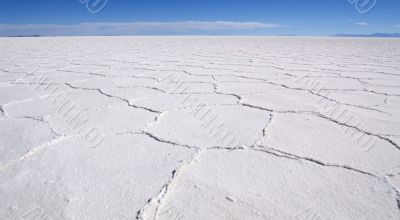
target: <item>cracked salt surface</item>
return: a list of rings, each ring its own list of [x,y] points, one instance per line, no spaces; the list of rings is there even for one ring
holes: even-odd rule
[[[0,38],[0,219],[168,219],[306,219],[310,217],[322,219],[400,219],[400,71],[397,65],[400,61],[400,41],[395,39],[371,39],[268,37],[71,37],[67,38]],[[102,140],[94,148],[91,144],[94,130],[101,132]],[[71,120],[73,110],[85,115],[78,122]],[[80,126],[89,126],[91,132],[83,133]]]

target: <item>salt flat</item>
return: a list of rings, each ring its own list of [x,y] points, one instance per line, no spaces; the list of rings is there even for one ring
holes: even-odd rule
[[[388,39],[269,37],[147,37],[0,38],[0,219],[300,219],[400,219],[400,39]]]

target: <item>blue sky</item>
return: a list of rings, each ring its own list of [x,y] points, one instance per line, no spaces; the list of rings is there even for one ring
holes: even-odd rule
[[[384,32],[389,33],[400,32],[400,0],[394,0],[99,0],[97,7],[87,7],[98,0],[0,0],[0,36],[31,34],[50,35],[105,35],[148,34],[228,34],[251,35],[284,35],[288,34],[301,35],[330,35],[340,33],[364,34],[378,32]],[[360,13],[365,11],[376,1],[375,7],[367,13]],[[99,13],[90,13],[97,10],[107,1],[106,5]],[[363,3],[368,3],[363,7]]]

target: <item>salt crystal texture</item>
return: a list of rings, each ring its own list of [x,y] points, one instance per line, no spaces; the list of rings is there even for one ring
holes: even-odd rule
[[[348,38],[256,37],[147,37],[71,37],[43,38],[0,38],[0,219],[299,219],[400,219],[400,39]]]

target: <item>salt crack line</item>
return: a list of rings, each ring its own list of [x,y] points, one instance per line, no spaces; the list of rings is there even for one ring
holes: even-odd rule
[[[309,111],[300,111],[290,110],[282,111],[278,110],[270,109],[263,107],[258,106],[246,103],[238,103],[241,105],[250,108],[266,111],[272,113],[290,114],[292,113],[295,114],[314,114],[317,112]]]
[[[65,140],[72,137],[73,136],[63,136],[65,135],[61,136],[39,146],[34,148],[31,148],[27,153],[20,157],[10,162],[4,166],[2,167],[0,167],[0,173],[13,166],[18,163],[23,161],[41,152],[47,148],[52,146]]]
[[[297,155],[279,150],[272,148],[268,147],[267,149],[254,148],[250,148],[250,149],[261,152],[267,153],[276,156],[289,159],[298,160],[304,160],[321,166],[330,167],[342,168],[351,171],[370,176],[377,178],[380,178],[374,174],[355,168],[345,165],[327,163],[317,160],[313,158],[306,157]]]
[[[333,119],[321,114],[321,113],[310,111],[294,111],[290,110],[286,111],[278,111],[261,107],[248,104],[244,103],[241,103],[241,105],[246,106],[251,108],[255,108],[261,110],[263,110],[275,113],[285,113],[304,114],[310,114],[330,121],[336,124],[346,127],[352,128],[359,132],[364,134],[367,135],[375,137],[389,143],[391,145],[400,150],[400,146],[394,142],[394,141],[389,138],[385,137],[382,135],[372,133],[368,131],[362,129],[358,127],[346,124]]]
[[[159,192],[156,196],[148,200],[147,204],[141,209],[137,211],[136,218],[137,220],[150,219],[156,220],[162,207],[164,202],[176,185],[178,181],[180,176],[191,166],[198,161],[199,158],[204,151],[205,150],[198,150],[194,155],[190,161],[184,165],[172,171],[171,177],[163,186]]]
[[[58,69],[57,71],[69,73],[75,73],[85,75],[90,75],[103,77],[107,77],[107,75],[102,74],[98,73],[86,72],[75,71],[69,70]]]
[[[264,149],[266,148],[262,146],[242,147],[244,146],[236,148],[220,147],[215,147],[207,148],[207,150],[223,150],[227,151],[244,150],[251,150],[268,154],[279,157],[294,160],[300,160],[310,162],[317,165],[327,167],[332,167],[345,169],[350,171],[359,173],[360,174],[371,176],[375,178],[381,178],[374,174],[361,170],[346,165],[342,165],[326,163],[320,161],[312,158],[304,157],[289,153],[272,148],[268,147],[270,148]]]
[[[58,137],[62,136],[63,135],[55,131],[55,129],[54,129],[49,121],[45,120],[43,116],[36,117],[28,116],[21,116],[23,117],[10,118],[13,119],[27,119],[42,123],[47,124],[50,129],[53,134]]]
[[[4,112],[3,106],[0,105],[0,112],[2,117],[6,117],[5,110]]]
[[[273,112],[270,112],[269,114],[270,118],[268,122],[262,131],[262,138],[261,136],[260,140],[256,141],[254,145],[260,144],[264,142],[267,136],[267,131],[269,127],[270,127],[275,116],[274,116]]]
[[[394,141],[389,138],[385,137],[381,135],[375,134],[368,131],[366,131],[358,127],[346,124],[347,123],[340,122],[331,118],[328,117],[319,113],[317,113],[313,114],[321,118],[326,119],[330,121],[339,125],[343,126],[357,130],[357,131],[370,136],[373,136],[386,142],[387,142],[399,150],[400,150],[400,146],[394,142]]]
[[[153,139],[158,142],[169,144],[174,146],[178,146],[186,148],[199,150],[202,149],[196,146],[192,146],[171,141],[158,137],[154,135],[149,132],[145,131],[142,131],[141,133]]]
[[[387,176],[383,178],[383,181],[389,185],[396,198],[397,206],[400,211],[400,192],[397,188],[397,187],[392,184]]]
[[[118,99],[124,102],[129,106],[137,109],[141,109],[154,113],[162,113],[159,111],[144,107],[135,105],[131,103],[130,102],[130,101],[121,97],[105,93],[105,92],[98,88],[93,88],[77,87],[72,85],[68,83],[66,83],[64,84],[73,89],[78,89],[83,90],[96,91],[101,94],[107,97],[112,98]]]

